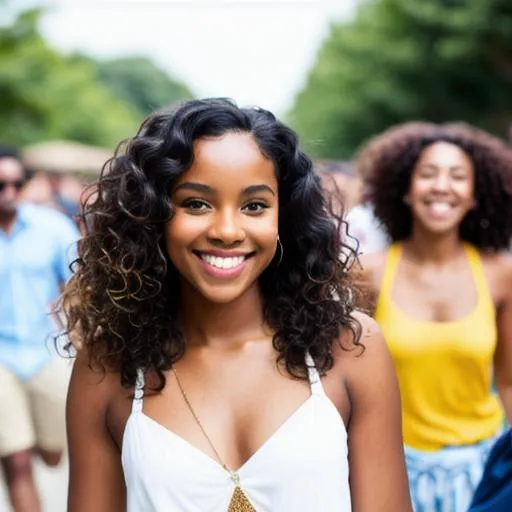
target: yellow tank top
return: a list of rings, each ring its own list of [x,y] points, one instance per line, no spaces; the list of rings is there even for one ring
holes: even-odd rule
[[[401,254],[401,245],[395,244],[389,249],[375,315],[388,344],[397,372],[402,398],[403,432],[405,444],[417,449],[435,451],[445,446],[473,444],[490,437],[498,431],[503,421],[503,412],[499,400],[491,391],[493,358],[497,342],[496,312],[486,281],[479,253],[472,245],[465,245],[465,250],[477,290],[478,298],[477,305],[469,314],[458,320],[447,322],[429,322],[416,319],[409,316],[394,304],[391,295],[394,279]]]

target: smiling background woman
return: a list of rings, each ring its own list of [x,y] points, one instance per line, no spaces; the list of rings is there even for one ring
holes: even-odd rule
[[[204,512],[285,511],[316,512],[409,512],[410,508],[402,444],[399,394],[392,362],[381,334],[371,319],[353,311],[351,287],[346,265],[337,258],[343,248],[310,159],[300,150],[295,134],[264,109],[242,109],[226,100],[188,101],[174,111],[152,115],[103,173],[87,211],[89,231],[82,242],[76,272],[63,297],[71,334],[81,348],[74,368],[68,400],[68,428],[70,463],[69,512],[168,511]]]
[[[441,126],[422,123],[410,123],[393,128],[376,138],[361,150],[356,163],[367,177],[375,212],[393,243],[388,251],[361,258],[365,278],[377,303],[374,315],[388,343],[397,370],[402,397],[403,428],[410,485],[415,511],[439,510],[453,512],[466,511],[473,491],[481,476],[485,458],[503,424],[502,406],[492,391],[493,367],[498,391],[508,417],[512,422],[512,259],[504,251],[509,245],[512,233],[512,151],[499,140],[469,126],[457,124]]]

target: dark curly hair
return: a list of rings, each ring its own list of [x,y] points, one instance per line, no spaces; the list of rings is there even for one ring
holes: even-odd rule
[[[351,314],[353,307],[353,294],[347,269],[352,262],[339,258],[342,249],[346,255],[352,250],[341,241],[339,221],[332,216],[310,159],[300,150],[296,134],[276,119],[272,113],[258,108],[240,108],[226,98],[186,101],[170,111],[157,112],[146,119],[136,135],[118,147],[114,157],[105,165],[93,192],[83,205],[87,231],[79,245],[79,257],[74,265],[74,274],[63,293],[63,308],[67,315],[69,336],[87,348],[90,363],[106,370],[119,372],[122,384],[128,388],[135,384],[137,368],[157,375],[156,392],[165,386],[165,373],[185,352],[185,342],[177,321],[180,287],[179,277],[165,250],[164,227],[173,214],[169,194],[174,180],[190,167],[194,159],[193,142],[201,138],[221,136],[228,132],[246,132],[252,134],[262,153],[274,163],[279,187],[279,233],[284,250],[280,263],[278,254],[259,278],[265,318],[274,331],[273,344],[288,372],[299,379],[306,376],[305,352],[309,351],[320,371],[325,372],[333,366],[332,345],[347,328],[353,341],[347,351],[360,343],[361,325]]]
[[[462,123],[455,123],[440,125],[421,122],[411,122],[393,127],[371,140],[360,150],[355,159],[355,165],[367,187],[367,197],[373,205],[375,214],[393,242],[406,239],[411,235],[412,225],[412,215],[409,207],[403,200],[409,189],[413,170],[420,155],[426,147],[436,142],[443,141],[451,143],[462,149],[472,161],[475,171],[475,186],[474,191],[477,206],[467,214],[460,226],[460,237],[484,251],[497,251],[509,247],[512,234],[512,150],[506,143],[495,137],[472,126]]]

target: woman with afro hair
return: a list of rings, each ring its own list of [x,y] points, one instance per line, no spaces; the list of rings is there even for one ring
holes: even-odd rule
[[[386,344],[374,321],[354,310],[347,263],[337,259],[343,246],[310,159],[300,150],[296,135],[265,109],[239,107],[225,99],[186,101],[175,109],[151,115],[104,169],[94,194],[85,205],[87,232],[80,244],[74,275],[63,296],[70,338],[78,350],[69,392],[67,413],[70,465],[69,512],[217,512],[280,511],[315,512],[411,512],[403,449],[398,385]]]
[[[486,456],[503,426],[503,407],[510,423],[512,419],[512,260],[506,252],[512,236],[512,150],[493,136],[465,124],[438,125],[418,122],[394,127],[369,142],[357,155],[356,164],[367,183],[376,215],[392,242],[386,251],[362,257],[363,276],[375,302],[374,316],[386,339],[397,370],[402,399],[403,429],[410,488],[415,511],[465,512],[481,476]],[[499,395],[493,393],[493,379]]]

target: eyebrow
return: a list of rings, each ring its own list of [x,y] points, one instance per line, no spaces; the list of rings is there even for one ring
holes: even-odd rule
[[[268,192],[274,196],[275,196],[275,192],[272,189],[272,188],[266,185],[262,184],[258,185],[256,185],[250,186],[244,189],[243,194],[244,195],[249,195],[254,194],[260,192]]]
[[[216,191],[211,187],[207,185],[201,183],[193,182],[185,182],[175,187],[175,192],[182,190],[189,190],[206,194],[211,195],[215,195]],[[263,184],[253,185],[248,187],[243,190],[242,194],[246,196],[260,192],[269,192],[274,196],[276,195],[272,188],[267,185]]]
[[[185,182],[180,184],[175,188],[175,192],[182,190],[189,190],[203,193],[211,195],[215,195],[215,191],[207,185],[195,182]]]
[[[428,168],[430,169],[437,170],[441,167],[437,165],[429,163],[425,163],[425,164],[420,165],[420,167]],[[449,169],[450,171],[459,170],[468,170],[466,166],[462,165],[453,165],[455,166],[450,166]]]

